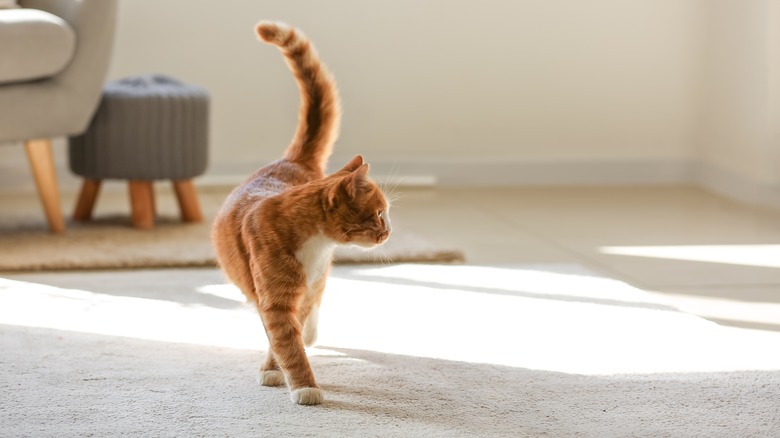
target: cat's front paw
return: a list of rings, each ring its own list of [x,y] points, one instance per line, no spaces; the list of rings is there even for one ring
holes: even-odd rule
[[[317,388],[306,387],[304,388],[299,388],[291,391],[290,396],[293,402],[302,405],[314,405],[321,404],[324,399],[323,394],[321,390]]]
[[[258,374],[258,383],[263,386],[281,386],[285,384],[285,380],[284,376],[282,372],[278,370],[265,370],[267,371],[260,370]]]

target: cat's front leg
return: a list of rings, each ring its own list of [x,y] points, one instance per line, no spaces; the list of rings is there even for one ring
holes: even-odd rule
[[[269,306],[264,306],[260,309],[271,346],[271,351],[276,362],[284,373],[290,392],[291,399],[296,403],[306,405],[320,404],[323,400],[323,395],[317,384],[305,351],[301,331],[301,325],[292,306],[277,303]]]

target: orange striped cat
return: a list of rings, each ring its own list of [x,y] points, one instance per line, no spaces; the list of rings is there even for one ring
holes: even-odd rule
[[[230,280],[256,305],[270,343],[270,350],[260,368],[259,383],[266,386],[288,385],[293,402],[306,405],[323,403],[323,395],[317,384],[303,346],[316,341],[318,312],[336,244],[351,244],[370,248],[385,242],[390,235],[389,202],[378,186],[367,176],[369,166],[359,154],[336,173],[326,176],[325,168],[338,134],[341,113],[338,92],[332,75],[321,62],[312,44],[300,31],[280,23],[260,22],[255,31],[261,40],[279,47],[295,77],[301,93],[301,101],[297,131],[282,158],[260,169],[228,196],[213,225],[212,239],[220,266]]]

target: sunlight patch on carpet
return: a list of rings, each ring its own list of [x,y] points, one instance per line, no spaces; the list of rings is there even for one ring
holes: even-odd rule
[[[196,292],[229,300],[239,302],[245,302],[246,298],[245,297],[238,288],[231,284],[211,284],[209,285],[205,285],[195,288]]]
[[[575,265],[494,268],[442,265],[401,265],[382,267],[335,267],[322,304],[317,354],[328,355],[333,347],[475,363],[483,363],[587,375],[780,369],[780,356],[765,347],[778,336],[758,333],[742,335],[692,315],[685,314],[624,283],[594,275]],[[254,309],[249,305],[221,308],[200,304],[106,294],[0,279],[0,324],[58,329],[65,339],[69,331],[170,342],[255,350],[267,350],[267,340]],[[200,285],[191,293],[214,295],[234,301],[241,299],[241,293],[232,285]]]
[[[562,299],[598,301],[598,300],[650,305],[657,307],[661,305],[649,295],[620,281],[595,275],[583,269],[573,269],[569,265],[562,271],[550,270],[551,266],[542,267],[508,268],[481,266],[461,266],[454,270],[451,266],[435,265],[414,265],[406,264],[379,268],[365,268],[353,271],[354,278],[376,279],[380,281],[435,286],[446,286],[490,293],[522,293],[532,297],[536,295],[543,297],[555,296]]]
[[[119,336],[165,342],[186,343],[244,349],[266,348],[265,335],[257,329],[257,317],[250,308],[229,311],[198,305],[189,305],[171,301],[132,297],[125,297],[16,281],[0,278],[0,324],[47,328],[112,336]]]

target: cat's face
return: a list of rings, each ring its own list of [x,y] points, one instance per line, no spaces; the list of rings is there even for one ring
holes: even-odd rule
[[[332,186],[326,200],[327,223],[326,232],[336,242],[370,248],[383,243],[389,238],[391,230],[389,211],[390,205],[380,188],[367,176],[369,165],[362,162],[362,157],[358,156],[340,171],[329,178],[333,179]]]

